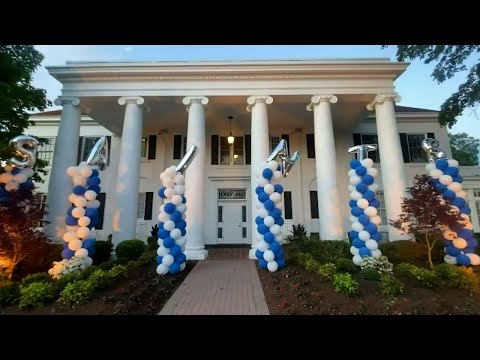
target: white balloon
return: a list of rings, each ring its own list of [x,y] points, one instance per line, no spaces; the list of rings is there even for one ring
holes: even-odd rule
[[[270,232],[275,235],[277,235],[281,233],[281,227],[277,224],[276,224],[271,227],[270,228]]]
[[[0,174],[0,182],[5,184],[10,182],[14,180],[14,175],[10,174],[12,173],[5,172],[5,173]]]
[[[73,251],[76,251],[82,247],[82,241],[77,239],[75,240],[73,240],[68,243],[68,248]]]
[[[459,166],[459,162],[457,160],[453,159],[448,159],[450,160],[447,160],[449,167],[457,167]]]
[[[78,240],[78,238],[76,234],[76,232],[70,231],[66,231],[63,236],[63,240],[66,242],[71,242],[73,240]]]
[[[97,194],[96,192],[91,190],[87,190],[84,194],[84,198],[85,196],[86,200],[91,201],[95,200],[97,196]]]
[[[170,254],[163,256],[162,263],[162,264],[166,264],[164,265],[169,266],[173,264],[174,262],[174,257]]]
[[[378,249],[378,243],[374,240],[370,239],[365,242],[365,245],[368,249],[373,250]]]
[[[380,216],[376,215],[374,216],[369,220],[373,223],[377,225],[380,225],[382,222],[382,220]]]
[[[100,206],[101,205],[99,200],[91,200],[86,203],[86,207],[89,208],[99,208]]]
[[[371,253],[372,257],[377,258],[381,257],[382,255],[381,251],[378,249],[373,249],[375,250],[371,250]]]
[[[436,169],[436,165],[433,163],[428,163],[425,167],[426,171],[430,173],[430,171],[434,170]]]
[[[81,227],[88,227],[86,226],[90,225],[91,219],[89,217],[85,216],[84,216],[80,218],[79,217],[78,224]]]
[[[77,207],[88,207],[87,204],[88,206],[87,200],[82,196],[77,196],[74,201],[74,205]],[[93,200],[96,201],[98,200]]]
[[[78,176],[79,174],[78,168],[75,166],[71,166],[67,168],[66,173],[71,177]]]
[[[185,186],[183,185],[175,185],[174,188],[175,193],[179,195],[183,195],[185,192]]]
[[[471,264],[471,265],[476,266],[480,265],[480,256],[474,253],[469,253],[465,255],[470,258]]]
[[[267,267],[270,272],[274,272],[278,270],[278,263],[275,261],[270,261],[267,263]]]
[[[183,264],[180,264],[180,271],[182,271],[186,268],[186,264],[185,263],[181,263]]]
[[[355,255],[359,255],[359,249],[353,246],[351,246],[350,251],[351,254],[355,256]]]
[[[374,183],[370,185],[369,184],[368,189],[374,192],[377,192],[379,188],[379,185],[376,183]]]
[[[14,176],[14,181],[20,184],[21,184],[25,183],[28,179],[26,175],[20,172]]]
[[[376,216],[378,212],[376,208],[371,206],[368,206],[368,207],[364,209],[364,213],[370,217],[372,217]]]
[[[18,190],[19,186],[19,184],[17,182],[13,181],[9,182],[5,185],[5,190],[10,191],[14,190]]]
[[[264,187],[264,192],[269,195],[273,194],[275,192],[274,188],[274,185],[270,184],[266,184]]]
[[[352,193],[350,192],[356,191],[356,187],[350,184],[349,183],[348,188],[349,192]]]
[[[361,264],[363,260],[361,256],[360,255],[356,255],[352,257],[354,258],[352,259],[354,264],[358,266],[361,266]]]
[[[271,169],[272,171],[276,171],[278,167],[278,163],[274,160],[271,161],[267,163],[267,167]]]
[[[86,227],[80,227],[77,231],[77,237],[83,239],[88,237],[90,230]]]
[[[170,215],[163,211],[164,212],[160,212],[158,216],[159,221],[164,223],[170,219]]]
[[[467,223],[464,227],[468,230],[472,230],[474,229],[474,225],[471,223]]]
[[[363,198],[358,200],[357,201],[357,206],[362,209],[366,209],[369,205],[369,204],[368,200],[367,200]]]
[[[463,249],[467,247],[468,245],[466,240],[458,237],[459,238],[453,239],[453,245],[458,249]]]
[[[457,263],[456,257],[451,256],[447,254],[447,255],[444,256],[444,259],[445,263],[449,264],[450,265],[456,265]]]
[[[176,240],[177,238],[178,240],[181,236],[181,230],[176,228],[172,230],[171,229],[170,236],[171,237]]]
[[[168,273],[169,269],[169,267],[162,263],[163,264],[159,264],[156,269],[157,274],[162,275],[166,275]]]
[[[85,209],[82,207],[75,207],[72,211],[72,216],[78,219],[84,216],[85,214]]]
[[[175,166],[171,166],[165,170],[165,174],[170,178],[172,178],[173,181],[173,178],[177,175],[176,168]]]
[[[359,232],[358,237],[360,240],[365,241],[369,240],[370,238],[370,233],[364,230],[363,230]]]
[[[274,203],[278,203],[278,202],[282,201],[282,195],[279,193],[276,192],[272,193],[269,197],[269,199],[273,201]]]
[[[171,198],[171,202],[175,205],[180,205],[182,203],[182,199],[181,195],[175,195]]]
[[[157,250],[157,255],[162,257],[168,255],[170,253],[170,249],[163,246],[163,241],[161,245],[160,244]],[[159,241],[162,241],[162,239],[159,239]]]
[[[363,231],[364,227],[361,223],[357,222],[353,222],[355,223],[352,223],[352,230],[355,230],[353,231],[359,232]]]
[[[74,256],[81,258],[86,258],[88,255],[88,250],[84,248],[79,248],[81,249],[76,250]]]
[[[443,174],[443,171],[442,171],[438,169],[435,169],[430,171],[430,176],[435,179],[439,179]]]
[[[349,180],[350,184],[355,185],[359,184],[361,182],[361,178],[357,175],[351,176]]]
[[[274,171],[273,173],[273,177],[272,179],[276,180],[280,180],[283,176],[281,171]]]
[[[264,251],[268,250],[269,244],[263,240],[256,242],[256,248],[262,252],[266,252]]]
[[[165,178],[162,181],[162,185],[166,188],[173,188],[175,184],[174,183],[173,179],[167,177],[163,177]]]
[[[187,240],[185,236],[181,236],[180,238],[176,239],[176,241],[175,241],[178,246],[184,247],[186,243]]]
[[[448,185],[452,183],[453,182],[453,178],[449,175],[443,175],[439,177],[439,182],[444,185]]]
[[[276,202],[275,203],[275,208],[276,208],[280,210],[282,210],[283,206],[283,202],[282,201],[278,201]]]
[[[448,189],[453,191],[457,193],[461,191],[462,189],[462,185],[460,183],[456,182],[451,182],[447,187]]]
[[[363,195],[359,192],[355,190],[351,192],[350,197],[353,200],[357,201],[363,198]]]
[[[348,172],[348,176],[351,177],[355,175],[356,175],[355,169],[350,169]]]
[[[92,258],[87,256],[88,257],[84,258],[84,264],[88,267],[92,265],[93,264],[93,260]]]
[[[362,165],[367,168],[371,168],[373,165],[374,164],[372,159],[370,158],[365,158],[367,159],[363,159],[361,162]]]
[[[376,177],[378,174],[378,170],[375,168],[372,167],[367,169],[367,174],[371,175],[372,177]]]
[[[30,168],[25,168],[21,170],[21,173],[25,174],[27,177],[28,178],[32,177],[34,174],[34,170]],[[4,168],[5,170],[7,169],[5,168]]]
[[[457,197],[460,197],[464,199],[467,199],[468,195],[468,193],[466,191],[462,190],[457,193],[456,194]]]
[[[447,240],[455,240],[453,239],[457,238],[457,236],[456,232],[449,230],[448,230],[443,233],[443,237]]]
[[[78,225],[70,226],[67,225],[66,227],[66,231],[69,232],[73,232],[75,235],[76,237],[76,231],[77,231],[79,227]]]
[[[266,179],[262,177],[262,178],[257,179],[256,181],[257,185],[263,187],[270,182]]]
[[[358,217],[352,215],[351,214],[349,218],[352,223],[357,222],[358,222]]]
[[[90,177],[91,176],[93,171],[91,167],[89,166],[83,166],[85,167],[81,167],[79,173],[80,171],[80,175],[86,178]]]
[[[268,262],[273,261],[275,257],[274,252],[270,250],[266,250],[263,255],[264,260]]]
[[[171,230],[175,229],[175,222],[171,220],[167,220],[164,224],[164,226],[163,224],[165,230],[168,231],[173,231]]]
[[[183,212],[184,214],[187,208],[186,204],[181,203],[180,205],[176,206],[176,210],[183,214]]]
[[[172,188],[167,188],[164,192],[165,197],[169,199],[171,199],[175,194],[175,190]]]
[[[74,204],[75,200],[77,197],[78,196],[73,193],[71,193],[70,195],[69,193],[68,199],[69,203]]]
[[[185,178],[183,174],[179,173],[174,177],[174,183],[180,185],[184,185],[185,183]]]
[[[275,224],[275,221],[273,217],[269,216],[268,216],[264,218],[264,221],[263,221],[266,226],[270,228],[272,226]]]
[[[262,217],[263,218],[267,217],[269,214],[268,210],[266,210],[266,209],[262,207],[262,208],[258,210],[258,216]]]

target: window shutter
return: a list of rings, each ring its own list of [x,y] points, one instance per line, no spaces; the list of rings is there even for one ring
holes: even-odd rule
[[[313,219],[317,219],[319,218],[318,203],[318,198],[317,191],[310,191],[310,200],[311,218]]]
[[[315,158],[315,143],[314,134],[306,134],[307,146],[307,152],[308,158]]]
[[[81,135],[79,138],[77,158],[77,164],[74,165],[78,165],[82,160],[81,161],[82,155],[82,148],[83,138]]]
[[[173,159],[181,159],[182,140],[182,135],[174,135],[174,144],[173,155]]]
[[[155,135],[149,135],[148,142],[148,159],[155,159],[156,155],[156,148],[157,136]]]
[[[286,140],[288,147],[290,150],[290,146],[289,135],[287,134],[282,134],[281,137],[282,139]]]
[[[247,165],[251,164],[251,136],[252,135],[248,134],[246,135],[245,136],[245,162]]]
[[[405,163],[410,163],[410,159],[408,145],[407,134],[405,133],[400,133],[399,135],[400,137],[400,141],[402,150],[403,158]]]
[[[96,198],[100,203],[100,207],[98,209],[99,219],[99,223],[96,228],[98,230],[99,230],[103,229],[104,217],[105,206],[106,200],[106,193],[99,193]]]
[[[218,165],[219,163],[219,152],[218,154],[219,148],[219,136],[217,135],[212,135],[211,138],[211,165]]]
[[[284,213],[285,219],[292,219],[292,198],[291,191],[284,191]]]
[[[109,151],[108,150],[107,165],[110,165],[110,158],[112,150],[111,145],[112,141],[111,140],[112,137],[110,136],[108,136],[106,137]]]
[[[146,192],[145,203],[144,220],[152,220],[152,216],[153,198],[153,192]]]

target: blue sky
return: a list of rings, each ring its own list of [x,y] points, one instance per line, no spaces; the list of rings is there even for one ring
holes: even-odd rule
[[[374,58],[383,57],[395,61],[395,46],[382,50],[380,45],[155,45],[151,46],[143,45],[36,45],[36,48],[44,54],[45,58],[43,65],[63,65],[67,61],[125,61],[134,60],[138,61],[207,60],[283,59],[328,58]],[[467,72],[461,73],[439,85],[430,77],[435,64],[426,65],[418,61],[411,63],[408,69],[395,83],[397,92],[401,95],[402,101],[398,105],[427,108],[438,110],[445,99],[449,97],[465,79]],[[451,133],[466,132],[472,136],[480,139],[480,108],[476,114],[473,109],[466,111],[458,120],[457,124],[450,130]],[[61,85],[49,75],[43,66],[37,72],[34,79],[34,85],[46,89],[49,98],[53,101],[61,92]]]

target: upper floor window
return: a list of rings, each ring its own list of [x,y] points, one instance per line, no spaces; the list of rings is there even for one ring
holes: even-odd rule
[[[79,149],[79,163],[83,161],[86,161],[91,151],[95,145],[97,141],[102,137],[100,136],[82,136],[81,138],[80,136]]]
[[[220,136],[219,149],[220,165],[245,165],[244,152],[244,137],[234,137],[234,141],[232,145],[228,143],[228,137]]]
[[[354,145],[356,145],[377,144],[377,149],[378,150],[369,152],[368,155],[375,163],[379,163],[380,161],[380,156],[378,144],[378,138],[377,134],[353,134],[353,139]]]
[[[53,158],[54,152],[55,142],[56,138],[54,137],[46,137],[46,139],[50,142],[41,145],[38,147],[37,156],[40,159],[49,162],[49,166],[51,166]]]

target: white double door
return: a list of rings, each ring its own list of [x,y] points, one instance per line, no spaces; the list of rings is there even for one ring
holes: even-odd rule
[[[218,244],[245,244],[250,243],[248,236],[248,215],[247,200],[219,200],[217,208],[217,215],[218,219],[217,234]]]

